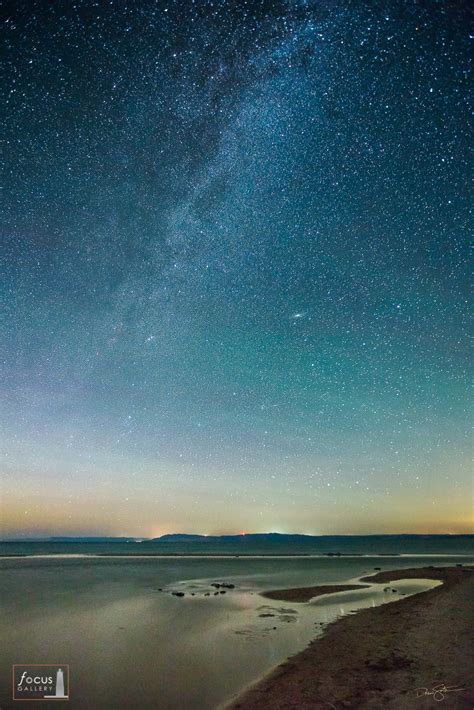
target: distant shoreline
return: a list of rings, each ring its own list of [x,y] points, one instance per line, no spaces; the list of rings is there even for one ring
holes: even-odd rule
[[[474,568],[456,567],[429,567],[384,571],[360,578],[360,582],[393,582],[400,579],[430,579],[443,581],[438,587],[383,606],[362,610],[353,616],[341,618],[329,625],[325,634],[241,694],[227,706],[229,710],[278,710],[289,706],[320,710],[331,708],[358,707],[366,709],[391,708],[395,710],[414,707],[414,703],[419,703],[420,708],[438,706],[433,699],[433,689],[444,684],[452,690],[446,691],[447,707],[472,710],[474,699],[474,642],[469,630],[474,608]]]
[[[98,552],[86,553],[67,553],[61,552],[39,553],[16,553],[0,555],[0,560],[30,558],[34,559],[47,558],[81,558],[85,559],[104,558],[131,558],[135,559],[164,558],[223,558],[230,559],[241,558],[250,559],[273,558],[286,559],[297,558],[320,559],[330,559],[334,560],[358,558],[380,558],[384,559],[391,558],[403,559],[412,558],[471,558],[473,553],[376,553],[345,553],[337,554],[319,553],[255,552],[213,552],[152,552],[137,554],[122,552],[112,552],[102,553]]]
[[[86,558],[101,557],[128,557],[139,558],[162,557],[214,557],[237,558],[241,557],[246,558],[252,557],[259,558],[265,557],[278,558],[298,558],[302,557],[313,558],[353,558],[376,557],[402,557],[402,553],[359,553],[329,554],[325,553],[317,554],[310,553],[262,552],[241,552],[237,553],[229,552],[154,552],[136,554],[123,552],[112,552],[102,553],[98,552],[88,553],[73,553],[53,552],[45,554],[39,553],[26,553],[6,555],[0,555],[0,559],[27,557],[82,557]],[[467,556],[463,554],[449,555],[442,556]],[[432,555],[439,558],[439,555]]]
[[[0,554],[0,560],[23,559],[58,559],[62,558],[67,559],[81,558],[85,559],[108,558],[141,559],[160,558],[164,559],[193,557],[234,559],[238,558],[247,559],[263,559],[267,558],[290,559],[295,558],[340,560],[345,559],[382,559],[397,558],[401,559],[420,558],[467,558],[472,559],[473,553],[469,552],[356,552],[352,553],[348,552],[337,554],[324,552],[320,553],[304,552],[214,552],[210,551],[194,552],[145,552],[136,554],[128,552],[82,552],[70,553],[57,551],[45,553],[37,552],[13,552],[9,554]]]

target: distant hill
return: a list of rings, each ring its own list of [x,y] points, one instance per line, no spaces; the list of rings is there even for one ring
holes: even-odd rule
[[[147,540],[150,542],[195,542],[204,541],[208,539],[208,537],[204,535],[196,534],[166,534],[160,537]]]
[[[234,542],[246,544],[268,542],[288,542],[311,541],[320,538],[317,536],[298,534],[287,534],[271,532],[269,533],[254,533],[244,534],[222,535],[218,536],[193,534],[167,534],[160,537],[149,540],[151,542],[214,542],[221,542],[225,543]]]

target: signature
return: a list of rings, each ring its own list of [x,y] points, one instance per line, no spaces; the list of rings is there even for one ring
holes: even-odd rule
[[[417,697],[432,696],[434,701],[439,702],[443,701],[445,699],[446,695],[452,692],[459,692],[465,689],[454,686],[448,686],[442,682],[441,684],[437,685],[430,689],[423,687],[417,688],[416,691]]]

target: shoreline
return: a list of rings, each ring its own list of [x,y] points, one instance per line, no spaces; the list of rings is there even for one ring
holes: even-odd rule
[[[443,700],[443,708],[472,709],[474,701],[474,643],[470,630],[474,601],[474,570],[463,566],[447,567],[430,566],[377,572],[360,578],[361,583],[394,582],[401,579],[428,579],[442,581],[438,587],[378,607],[361,610],[353,616],[340,618],[327,626],[325,634],[311,642],[307,648],[289,659],[249,687],[225,706],[229,710],[281,710],[285,708],[338,710],[344,708],[390,708],[394,710],[435,707]],[[311,590],[321,590],[321,585],[304,589],[306,599]],[[272,594],[297,593],[293,590],[272,590]]]

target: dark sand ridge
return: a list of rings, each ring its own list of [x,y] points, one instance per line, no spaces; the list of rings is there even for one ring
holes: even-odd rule
[[[369,585],[347,585],[342,584],[338,585],[325,585],[277,590],[274,590],[262,593],[262,596],[271,599],[292,602],[306,602],[315,597],[332,593],[368,588]]]
[[[474,706],[474,637],[472,630],[474,599],[474,571],[468,568],[456,567],[440,568],[427,567],[383,572],[362,578],[363,582],[391,582],[401,579],[434,579],[444,582],[439,587],[378,607],[361,610],[357,614],[339,619],[328,626],[324,636],[312,642],[305,650],[291,658],[241,695],[229,707],[242,710],[280,710],[284,708],[338,710],[344,708],[378,709],[385,708],[396,710],[434,708],[471,710]],[[442,684],[459,690],[433,695],[433,689]],[[425,688],[429,694],[423,695],[421,688]]]

